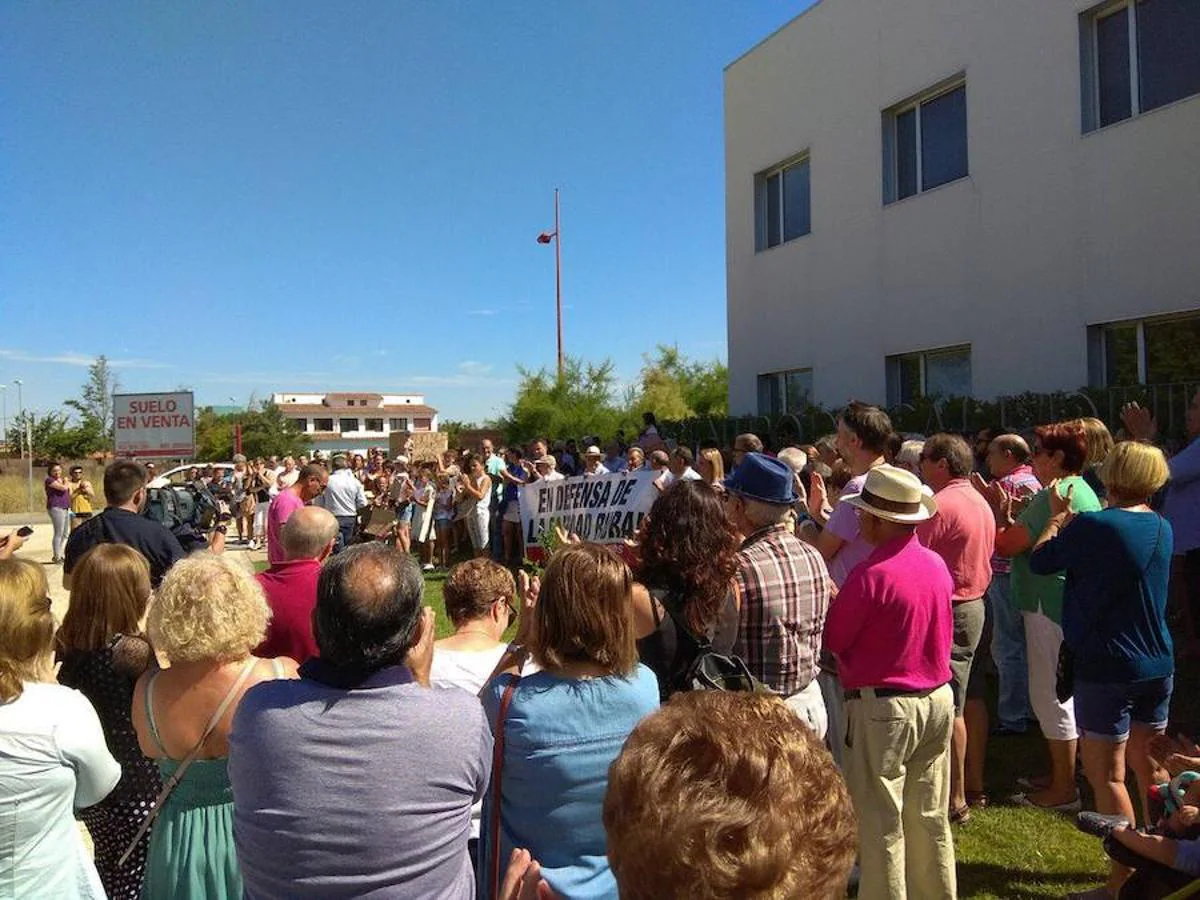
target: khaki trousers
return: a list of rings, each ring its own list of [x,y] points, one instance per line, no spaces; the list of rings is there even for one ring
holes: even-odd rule
[[[858,896],[862,900],[938,900],[957,897],[954,848],[948,817],[949,791],[949,750],[954,714],[952,691],[947,684],[925,694],[877,698],[871,689],[863,689],[861,698],[847,701],[848,726],[844,770],[859,821],[861,879]]]

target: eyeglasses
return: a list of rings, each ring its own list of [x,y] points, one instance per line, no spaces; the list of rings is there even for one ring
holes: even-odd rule
[[[510,620],[515,620],[518,616],[518,612],[511,599],[507,597],[503,597],[502,599],[505,606],[508,611]]]

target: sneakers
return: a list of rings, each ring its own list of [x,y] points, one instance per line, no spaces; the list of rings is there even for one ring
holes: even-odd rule
[[[427,563],[422,566],[422,572],[431,572],[435,569],[434,565],[430,563]]]
[[[1131,827],[1130,821],[1122,815],[1106,815],[1091,811],[1083,811],[1078,814],[1076,820],[1076,827],[1083,832],[1101,838],[1106,838],[1114,830],[1120,827]]]
[[[259,544],[257,540],[252,538],[249,542],[248,545],[249,550],[254,551],[259,549]]]
[[[1073,800],[1066,803],[1054,805],[1042,805],[1032,801],[1029,794],[1022,792],[1011,796],[1009,801],[1017,805],[1053,812],[1074,814],[1079,812],[1081,808],[1081,798],[1077,792]]]

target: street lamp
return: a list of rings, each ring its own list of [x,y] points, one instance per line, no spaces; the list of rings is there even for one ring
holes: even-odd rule
[[[6,409],[7,385],[0,383],[0,440],[4,445],[6,455],[8,451],[7,436],[7,414]]]
[[[549,244],[552,240],[555,244],[556,280],[556,310],[557,332],[557,365],[558,379],[562,381],[564,368],[563,345],[561,282],[561,242],[559,196],[559,189],[555,188],[555,224],[553,233],[543,232],[537,237],[537,242],[541,244]]]

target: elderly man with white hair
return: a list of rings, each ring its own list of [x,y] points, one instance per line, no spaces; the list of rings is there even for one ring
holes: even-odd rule
[[[322,562],[333,552],[338,532],[338,520],[323,507],[305,506],[291,514],[280,533],[285,558],[256,576],[266,595],[272,614],[265,638],[255,651],[255,655],[265,658],[286,657],[302,662],[318,652],[312,629],[312,614],[316,601],[316,588]]]

